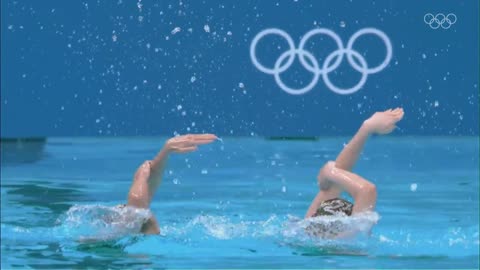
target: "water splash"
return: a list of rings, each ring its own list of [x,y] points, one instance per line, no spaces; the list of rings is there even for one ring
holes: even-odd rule
[[[320,237],[309,234],[307,229],[312,225],[317,226],[322,225],[328,227],[334,227],[331,225],[341,223],[343,227],[348,228],[349,236],[358,233],[362,233],[369,232],[373,225],[378,221],[379,217],[377,213],[369,213],[362,215],[358,215],[354,217],[340,216],[318,217],[308,219],[304,219],[289,215],[282,217],[276,215],[272,215],[265,220],[250,221],[237,218],[235,219],[224,216],[200,215],[195,217],[183,226],[178,224],[162,226],[162,234],[166,236],[175,236],[189,234],[201,230],[204,235],[219,239],[246,238],[257,238],[270,237],[286,239],[298,239],[303,240],[311,238],[323,238],[328,239],[332,237]]]
[[[142,222],[152,214],[147,210],[129,208],[109,207],[97,205],[73,206],[57,220],[57,225],[52,228],[26,228],[2,224],[2,241],[13,241],[20,246],[29,246],[33,238],[37,243],[60,242],[64,248],[77,248],[86,244],[94,245],[93,249],[102,244],[132,252],[141,252],[149,254],[190,254],[192,247],[208,255],[221,245],[225,252],[238,252],[235,246],[241,245],[254,250],[265,248],[262,252],[278,251],[276,247],[283,247],[282,252],[292,252],[316,256],[328,254],[340,254],[386,256],[465,256],[478,254],[479,240],[479,232],[477,227],[452,227],[446,231],[433,229],[427,232],[411,226],[406,229],[384,231],[381,223],[374,227],[370,235],[370,231],[379,218],[378,213],[372,213],[350,217],[342,216],[317,217],[309,219],[288,215],[284,216],[270,215],[264,219],[254,220],[242,215],[236,216],[197,215],[190,219],[165,222],[160,218],[161,236],[139,236],[138,232]],[[322,238],[309,234],[307,228],[312,225],[329,225],[340,222],[356,234],[347,238]]]
[[[99,205],[74,205],[66,213],[57,219],[55,231],[64,236],[84,243],[102,241],[116,239],[133,234],[139,234],[142,224],[151,217],[151,212],[146,209],[141,209],[125,206],[115,206],[111,207]]]
[[[366,213],[359,214],[352,216],[339,215],[327,216],[321,216],[305,219],[297,220],[293,219],[291,224],[288,229],[284,231],[284,236],[291,237],[301,236],[305,239],[308,238],[324,240],[337,239],[345,239],[354,238],[360,235],[369,234],[373,227],[378,221],[380,218],[376,212],[368,212]]]

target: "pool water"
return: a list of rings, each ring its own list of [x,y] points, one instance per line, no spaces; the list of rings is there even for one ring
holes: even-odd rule
[[[17,162],[1,161],[1,269],[60,269],[83,268],[97,269],[204,268],[479,268],[479,137],[398,137],[372,137],[354,171],[374,182],[378,191],[377,214],[379,219],[370,236],[362,234],[351,240],[325,240],[312,238],[302,233],[301,220],[317,191],[316,176],[323,163],[334,159],[348,138],[322,138],[310,141],[278,141],[259,138],[223,138],[223,142],[203,146],[198,152],[171,156],[163,181],[150,208],[161,225],[161,236],[128,236],[97,243],[79,243],[78,238],[87,231],[92,234],[92,217],[72,210],[98,208],[124,203],[136,167],[146,159],[151,159],[161,147],[166,138],[50,138],[36,161]]]

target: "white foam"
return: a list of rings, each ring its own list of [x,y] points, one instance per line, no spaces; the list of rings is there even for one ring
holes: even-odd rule
[[[58,228],[62,230],[65,235],[81,241],[86,240],[106,240],[118,238],[128,235],[140,233],[141,226],[151,217],[151,212],[147,209],[141,209],[127,206],[123,207],[115,206],[111,207],[99,205],[74,205],[65,214],[57,220]]]
[[[247,237],[260,238],[264,237],[268,238],[272,237],[276,238],[280,238],[284,241],[305,241],[312,238],[306,231],[307,226],[314,224],[316,225],[320,224],[329,225],[336,223],[341,223],[348,229],[349,237],[359,233],[366,233],[370,231],[372,227],[379,219],[378,213],[367,213],[353,216],[334,216],[318,217],[307,219],[288,215],[284,217],[279,217],[273,214],[265,220],[232,220],[226,216],[203,215],[196,216],[186,224],[182,226],[175,224],[171,226],[163,224],[161,232],[166,235],[188,235],[197,229],[201,230],[207,235],[219,239],[229,239],[241,237]],[[330,237],[323,237],[326,239]]]

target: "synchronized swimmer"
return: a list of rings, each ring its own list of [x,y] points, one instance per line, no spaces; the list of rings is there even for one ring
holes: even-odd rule
[[[304,218],[320,217],[330,215],[341,215],[352,216],[374,210],[377,196],[376,185],[351,171],[357,160],[368,138],[373,134],[383,135],[391,133],[396,128],[396,123],[403,118],[404,112],[402,108],[397,108],[375,113],[363,123],[356,134],[340,153],[335,161],[329,161],[321,168],[317,177],[320,190],[312,202]],[[133,181],[129,192],[127,204],[116,206],[121,208],[126,206],[143,209],[149,209],[154,194],[161,183],[162,177],[169,155],[173,153],[187,153],[197,150],[199,145],[208,144],[219,138],[212,134],[193,134],[170,138],[153,160],[148,160],[141,164],[134,175]],[[142,225],[140,233],[145,234],[159,234],[160,230],[157,220],[152,214]],[[342,192],[346,192],[353,198],[354,203],[340,198]],[[311,228],[309,233],[319,236],[324,235]]]

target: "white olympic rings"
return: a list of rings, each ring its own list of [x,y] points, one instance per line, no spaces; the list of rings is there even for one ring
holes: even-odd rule
[[[432,13],[428,13],[424,15],[424,22],[428,25],[433,29],[439,29],[437,28],[441,27],[444,29],[449,29],[452,25],[456,23],[457,19],[456,15],[452,13],[447,14],[446,17],[443,13],[439,13],[434,16]]]
[[[260,71],[274,76],[276,82],[281,89],[290,94],[295,95],[300,95],[309,92],[317,83],[321,75],[327,87],[335,93],[345,95],[354,93],[361,89],[366,82],[368,75],[382,71],[389,63],[392,57],[392,45],[387,35],[383,32],[374,28],[364,28],[354,33],[347,43],[347,47],[344,47],[343,43],[339,36],[330,29],[320,28],[311,30],[305,34],[300,41],[298,49],[295,47],[295,43],[288,33],[280,29],[274,28],[270,28],[262,31],[257,34],[252,41],[250,48],[250,56],[253,63]],[[360,53],[353,49],[353,45],[360,36],[370,34],[378,36],[385,44],[386,48],[386,56],[383,62],[376,67],[370,68],[364,57]],[[289,49],[281,54],[275,62],[273,69],[266,67],[259,62],[256,55],[256,47],[259,41],[267,35],[278,35],[287,41]],[[350,65],[362,75],[360,81],[353,87],[344,89],[333,84],[329,78],[329,73],[339,67],[343,59],[345,54]],[[290,68],[294,61],[297,54],[300,62],[305,69],[313,73],[313,78],[311,82],[302,88],[294,89],[287,86],[281,79],[280,74]],[[304,49],[305,45],[312,36],[321,34],[326,35],[334,40],[338,48],[327,56],[321,66],[314,55]],[[357,61],[353,61],[355,57]]]

